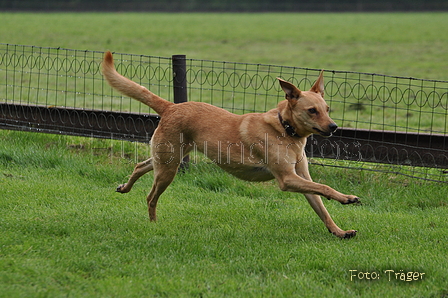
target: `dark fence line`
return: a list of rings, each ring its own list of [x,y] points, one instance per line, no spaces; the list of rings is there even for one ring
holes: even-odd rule
[[[358,168],[395,173],[435,181],[448,182],[448,82],[350,72],[326,71],[325,76],[326,99],[332,109],[331,116],[342,128],[330,138],[310,136],[306,150],[313,163],[339,167]],[[18,130],[108,138],[131,141],[148,142],[160,119],[150,109],[129,98],[125,98],[113,91],[105,82],[100,72],[103,53],[99,52],[0,44],[0,128]],[[276,106],[284,97],[276,79],[282,77],[296,84],[300,89],[308,90],[317,77],[319,70],[293,67],[186,59],[182,57],[165,58],[140,55],[115,54],[116,66],[120,72],[165,98],[177,101],[179,96],[209,103],[225,108],[234,113],[263,112]]]
[[[446,136],[442,135],[407,133],[400,133],[388,131],[383,131],[342,128],[335,132],[331,139],[315,135],[309,138],[306,149],[308,156],[316,158],[325,158],[378,163],[403,165],[407,164],[420,167],[448,168],[448,153],[445,149]],[[69,108],[63,108],[0,103],[0,128],[6,129],[81,136],[89,136],[97,138],[109,138],[128,141],[149,142],[161,118],[155,114],[142,114],[88,110]],[[426,145],[431,143],[431,149]]]
[[[275,12],[350,12],[373,11],[439,11],[448,10],[448,2],[441,0],[413,0],[409,1],[363,0],[345,0],[341,1],[333,0],[320,1],[304,0],[299,1],[295,0],[285,0],[281,1],[269,0],[256,0],[258,1],[246,0],[241,1],[235,0],[162,0],[155,0],[151,1],[143,0],[117,1],[111,0],[107,1],[97,0],[79,0],[75,1],[67,0],[63,1],[57,0],[36,1],[34,0],[18,0],[8,1],[4,0],[0,2],[0,10],[19,11],[27,10],[30,11],[135,11],[139,12],[146,11],[171,12],[198,12],[215,11],[220,12],[224,11],[233,12],[266,12],[270,11]]]
[[[119,140],[143,142],[149,142],[158,124],[160,117],[155,114],[143,114],[116,112],[112,112],[97,110],[88,110],[72,108],[63,108],[40,106],[0,103],[0,128],[4,129],[68,135],[99,138],[109,138]]]

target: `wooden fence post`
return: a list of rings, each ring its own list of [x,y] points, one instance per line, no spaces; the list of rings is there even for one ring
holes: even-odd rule
[[[173,55],[172,58],[173,82],[173,87],[174,103],[180,103],[187,102],[188,98],[187,93],[187,88],[186,65],[186,55]],[[180,166],[179,171],[184,172],[188,168],[189,160],[189,155],[186,155],[183,160]],[[181,143],[184,140],[180,140]]]

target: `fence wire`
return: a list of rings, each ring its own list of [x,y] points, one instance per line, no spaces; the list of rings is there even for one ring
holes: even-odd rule
[[[311,139],[318,151],[309,152],[315,163],[331,166],[373,170],[444,182],[448,182],[448,81],[430,80],[363,73],[328,70],[324,72],[325,84],[325,98],[331,109],[330,116],[342,127],[366,134],[387,131],[386,139],[371,141],[374,147],[385,146],[385,158],[380,160],[376,157],[368,157],[360,144],[359,154],[353,157],[353,147],[348,155],[348,147],[356,146],[356,132],[352,144],[334,145],[339,140],[321,142]],[[0,104],[4,104],[0,111],[0,128],[25,130],[31,120],[24,119],[11,123],[11,105],[25,107],[49,107],[61,110],[70,109],[70,113],[47,113],[33,117],[60,117],[59,122],[67,122],[67,115],[78,114],[80,120],[88,111],[119,112],[129,115],[154,113],[149,108],[132,99],[124,97],[113,91],[103,79],[100,71],[103,52],[4,44],[0,44]],[[277,76],[290,81],[303,90],[310,89],[321,70],[297,67],[187,59],[187,84],[189,100],[205,102],[221,107],[235,113],[264,112],[275,107],[285,97],[277,81]],[[114,58],[119,72],[167,99],[172,100],[173,75],[171,58],[125,54],[115,54]],[[135,127],[157,126],[149,117],[147,123],[134,123],[135,118],[130,116],[123,120],[113,118],[113,113],[108,113],[106,124],[95,125],[97,132],[86,132],[85,136],[115,137],[107,132],[114,126],[123,133],[132,134]],[[410,156],[417,154],[425,161],[416,165],[405,158],[390,160],[387,152],[394,151],[397,155]],[[328,150],[334,150],[334,159],[319,159],[323,146]],[[45,132],[59,132],[56,125]],[[405,138],[405,148],[402,142],[398,138]],[[99,121],[95,117],[87,121]]]

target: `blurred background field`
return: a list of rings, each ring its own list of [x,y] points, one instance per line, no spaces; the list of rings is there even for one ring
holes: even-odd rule
[[[175,14],[159,13],[1,13],[2,25],[0,31],[3,43],[101,51],[110,50],[115,52],[170,57],[175,54],[185,54],[188,58],[195,59],[268,64],[333,70],[365,72],[429,79],[447,80],[446,63],[448,59],[448,22],[447,13],[267,13],[261,14],[237,13],[179,13]]]
[[[241,80],[246,66],[233,63],[250,63],[264,71],[274,65],[326,70],[327,98],[332,110],[331,116],[343,127],[395,130],[399,131],[443,133],[447,128],[447,92],[431,98],[431,89],[437,85],[431,81],[413,84],[405,80],[410,77],[447,81],[448,41],[448,19],[446,13],[270,13],[259,14],[239,13],[58,13],[2,13],[1,17],[5,25],[0,28],[3,43],[56,48],[101,51],[110,50],[115,52],[151,56],[170,57],[174,54],[184,54],[192,60],[191,65],[196,66],[208,60],[225,61],[224,64],[215,63],[222,69],[214,70],[216,83],[231,84],[235,74]],[[119,98],[108,98],[103,103],[98,95],[110,92],[100,79],[88,80],[82,78],[84,68],[90,75],[99,77],[100,54],[86,53],[84,57],[71,57],[69,52],[58,62],[63,66],[55,66],[43,59],[39,61],[43,68],[59,67],[53,81],[40,81],[41,85],[53,91],[43,96],[39,88],[32,88],[32,92],[12,91],[21,94],[20,101],[49,105],[127,111],[148,111],[132,99],[124,102]],[[254,98],[258,90],[246,97],[241,86],[222,93],[204,91],[198,82],[210,80],[208,73],[191,71],[188,75],[192,78],[189,99],[195,101],[205,101],[239,113],[252,111],[263,112],[274,107],[282,97],[275,76],[282,76],[281,70],[273,67],[271,77],[267,80],[261,76],[259,85],[267,85],[269,102]],[[130,69],[127,60],[135,57],[118,56],[117,66],[120,72],[139,81],[163,97],[171,100],[172,94],[167,86],[150,86],[151,80],[170,80],[169,57],[154,68],[149,60],[135,61]],[[335,79],[332,70],[382,74],[401,77],[405,79],[383,78],[385,90],[375,86],[371,77],[358,75],[363,85],[341,83],[342,75]],[[74,88],[75,80],[57,79],[67,67],[71,70],[63,74],[79,78],[78,83],[89,96],[78,103],[76,94],[62,93],[58,88]],[[305,89],[310,87],[317,74],[303,81],[307,74],[286,74],[282,75]],[[36,70],[16,78],[15,86],[26,84],[26,80],[39,81],[34,75],[41,75]],[[29,63],[29,57],[25,56],[18,64]],[[3,57],[3,67],[9,57]],[[72,59],[79,60],[74,67]],[[143,70],[143,78],[137,74]],[[382,97],[383,92],[392,94]],[[226,72],[221,78],[221,70]]]

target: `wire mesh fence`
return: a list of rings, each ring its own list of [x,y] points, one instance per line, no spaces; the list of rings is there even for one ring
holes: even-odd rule
[[[336,71],[325,71],[325,98],[331,109],[330,115],[342,129],[330,139],[310,137],[307,150],[312,162],[324,165],[389,172],[436,181],[448,182],[448,81],[419,79],[363,73]],[[149,108],[132,99],[123,97],[112,90],[102,78],[100,70],[103,52],[4,44],[0,44],[0,128],[26,130],[141,141],[149,141],[159,119]],[[290,81],[303,90],[309,90],[321,70],[297,67],[186,59],[186,75],[188,100],[210,103],[238,114],[253,112],[264,112],[275,107],[284,97],[276,78],[280,77]],[[173,100],[173,71],[171,58],[125,54],[114,54],[116,66],[120,73],[145,86],[155,93],[169,100]]]

